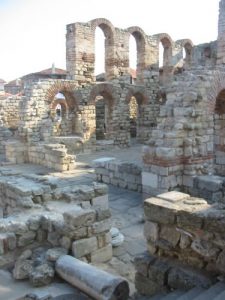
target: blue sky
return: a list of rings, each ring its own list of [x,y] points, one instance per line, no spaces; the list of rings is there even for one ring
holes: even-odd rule
[[[190,38],[196,44],[207,42],[217,39],[217,28],[219,0],[148,0],[139,0],[137,1],[127,0],[16,0],[0,0],[0,35],[1,39],[0,54],[0,78],[7,80],[11,80],[29,73],[42,70],[50,67],[54,61],[56,67],[65,68],[65,42],[66,24],[77,22],[86,22],[94,18],[103,17],[109,19],[115,27],[126,28],[132,26],[140,26],[146,33],[150,35],[162,32],[166,32],[175,40],[183,38]],[[99,72],[102,72],[100,62],[97,67]]]

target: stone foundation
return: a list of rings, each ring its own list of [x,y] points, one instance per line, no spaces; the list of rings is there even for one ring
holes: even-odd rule
[[[48,144],[40,143],[32,145],[26,145],[18,141],[9,141],[5,143],[5,152],[6,158],[9,162],[14,163],[32,163],[45,166],[52,169],[59,171],[66,171],[74,169],[75,165],[75,156],[67,154],[67,149],[65,145],[61,144]]]
[[[140,192],[142,191],[141,174],[141,167],[133,163],[129,162],[125,162],[119,161],[114,158],[109,158],[105,157],[107,158],[102,158],[94,160],[96,177],[97,181],[109,184],[126,189]]]
[[[41,246],[46,246],[47,248],[58,247],[64,248],[78,258],[90,262],[103,262],[111,259],[112,255],[111,236],[109,232],[111,228],[110,213],[108,205],[108,198],[106,186],[99,184],[94,184],[90,186],[80,185],[54,188],[51,182],[48,184],[24,178],[17,178],[14,176],[2,176],[1,185],[1,193],[0,198],[4,200],[1,208],[3,213],[0,220],[0,268],[12,265],[18,257],[25,249],[34,248]]]
[[[180,284],[180,275],[175,276],[176,272],[171,269],[171,264],[179,264],[183,270],[183,274],[192,270],[198,273],[200,272],[207,276],[210,275],[215,277],[220,275],[224,276],[225,255],[224,248],[225,243],[224,234],[224,226],[225,212],[224,207],[217,203],[211,205],[203,199],[192,197],[190,195],[178,192],[168,192],[145,200],[144,205],[145,221],[144,232],[147,242],[148,251],[154,258],[147,258],[146,262],[137,265],[137,287],[141,293],[148,294],[152,294],[152,288],[156,293],[161,286],[176,288],[190,288],[199,284],[193,280],[190,287],[189,279]],[[152,260],[159,261],[155,277],[151,274],[154,270],[155,261],[153,264],[153,271],[152,270]],[[157,280],[158,272],[164,272],[161,276],[161,281]],[[145,273],[141,272],[139,268],[145,268]],[[157,288],[153,288],[157,283]]]

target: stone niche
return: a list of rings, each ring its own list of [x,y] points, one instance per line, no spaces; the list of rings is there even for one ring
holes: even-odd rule
[[[162,289],[172,288],[189,289],[195,286],[201,286],[205,287],[211,284],[215,278],[220,275],[224,276],[225,272],[225,255],[224,246],[225,244],[224,231],[225,209],[219,203],[209,204],[203,199],[192,197],[190,195],[174,191],[158,195],[157,197],[146,199],[144,203],[145,222],[144,229],[144,234],[147,241],[148,254],[136,259],[136,287],[141,293],[148,294],[154,294]]]

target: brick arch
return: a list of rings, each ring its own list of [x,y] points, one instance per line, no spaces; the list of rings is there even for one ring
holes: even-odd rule
[[[77,90],[76,91],[76,87],[74,83],[65,81],[56,81],[46,92],[45,99],[51,106],[54,105],[55,101],[55,97],[58,92],[62,93],[65,97],[66,98],[64,101],[68,110],[78,110],[78,106],[82,99],[82,97],[81,93]]]
[[[144,89],[137,87],[131,87],[128,91],[128,92],[126,96],[126,103],[129,103],[131,99],[134,96],[135,97],[138,104],[139,105],[145,105],[147,103],[148,99],[147,95],[145,91],[142,90]]]
[[[159,45],[160,41],[161,42],[163,46],[164,50],[163,55],[163,66],[170,66],[172,62],[172,51],[174,42],[173,41],[171,37],[166,33],[160,33],[153,36],[157,39]]]
[[[137,47],[137,73],[140,73],[145,67],[145,51],[146,51],[145,47],[147,42],[146,40],[146,36],[145,32],[139,27],[135,26],[134,27],[130,27],[127,29],[130,34],[135,38]]]
[[[128,28],[127,27],[127,31],[132,35],[133,35],[136,40],[137,44],[139,42],[144,43],[144,45],[145,45],[147,41],[146,40],[146,36],[145,32],[139,27],[137,26],[133,26]]]
[[[108,103],[110,109],[112,109],[115,104],[116,98],[116,97],[113,84],[106,83],[102,83],[94,86],[95,87],[91,90],[88,103],[89,105],[93,105],[95,104],[95,100],[97,96],[103,96]]]
[[[193,42],[189,39],[180,39],[175,42],[176,43],[185,48],[186,47],[188,46],[189,47],[193,48],[194,46]]]
[[[214,76],[211,81],[211,85],[209,89],[207,100],[208,100],[208,108],[210,112],[215,112],[216,110],[217,103],[218,99],[218,97],[225,89],[225,75],[219,71],[214,72]]]
[[[192,59],[192,51],[194,46],[193,42],[189,39],[179,39],[181,40],[177,40],[175,43],[179,45],[184,48],[186,53],[186,57],[185,59],[187,64],[190,64]]]
[[[173,41],[169,34],[165,33],[158,33],[160,34],[156,34],[152,36],[155,37],[158,41],[159,44],[161,42],[162,43],[164,47],[172,47],[174,42]]]
[[[98,19],[94,19],[89,22],[93,31],[94,32],[96,28],[97,27],[101,28],[104,34],[108,45],[114,45],[115,41],[115,29],[112,23],[108,20],[104,18],[96,18]]]

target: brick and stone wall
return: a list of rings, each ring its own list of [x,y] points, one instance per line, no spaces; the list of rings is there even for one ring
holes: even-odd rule
[[[67,171],[75,169],[75,156],[67,153],[67,149],[65,145],[61,144],[52,144],[38,143],[31,145],[26,145],[16,140],[10,140],[4,143],[5,147],[5,156],[8,161],[15,164],[24,163],[31,163],[45,166],[51,169],[59,171]]]
[[[205,199],[192,197],[190,195],[178,192],[168,192],[145,200],[144,205],[145,220],[144,233],[147,243],[148,254],[136,260],[137,271],[136,278],[136,286],[142,294],[153,294],[165,288],[172,288],[189,289],[195,286],[202,286],[210,284],[213,277],[220,275],[224,275],[224,238],[223,234],[224,222],[224,210],[220,203],[209,204]]]
[[[19,110],[19,104],[21,100],[21,97],[17,96],[10,96],[9,98],[1,99],[0,102],[0,155],[4,155],[5,153],[4,141],[5,141],[12,137],[17,135],[17,131],[19,126],[19,117],[20,119]]]
[[[224,14],[225,8],[225,1],[223,0],[221,0],[219,4],[219,13],[218,28],[217,47],[218,48],[217,53],[217,64],[220,65],[224,65],[225,63],[225,37],[224,39],[225,33],[225,12]]]
[[[67,62],[68,78],[76,81],[78,85],[83,86],[95,82],[94,70],[95,68],[95,54],[94,50],[95,38],[95,31],[96,27],[100,27],[105,36],[105,71],[107,80],[111,80],[119,77],[125,75],[129,78],[129,39],[131,35],[135,38],[137,46],[137,83],[144,83],[144,70],[150,69],[159,69],[159,44],[161,43],[164,49],[163,60],[163,67],[164,77],[163,82],[168,77],[173,74],[174,68],[176,69],[178,64],[182,61],[182,52],[184,48],[188,54],[186,62],[181,64],[189,67],[192,62],[192,52],[193,44],[190,40],[185,39],[174,42],[170,36],[166,33],[158,34],[151,36],[147,35],[139,26],[133,26],[126,29],[115,28],[109,20],[100,18],[92,20],[86,23],[75,23],[67,25],[67,40],[66,44],[67,48]]]
[[[186,186],[193,187],[190,178],[195,175],[208,174],[212,171],[214,155],[213,153],[214,145],[214,113],[211,107],[214,103],[209,101],[209,94],[211,86],[210,81],[213,81],[213,71],[205,71],[203,76],[200,68],[185,72],[176,76],[174,81],[170,85],[165,87],[163,91],[165,95],[166,100],[160,107],[159,117],[157,119],[157,126],[151,131],[151,137],[147,143],[149,145],[143,148],[143,156],[144,166],[142,176],[143,191],[147,194],[156,195],[165,191],[176,189],[181,189]]]
[[[109,158],[105,157],[107,158],[102,158],[94,160],[95,170],[96,177],[97,181],[109,184],[126,189],[140,192],[142,191],[141,174],[141,167],[134,163],[128,162],[119,161],[114,158]]]
[[[64,248],[78,258],[90,262],[103,262],[111,259],[112,255],[111,236],[109,232],[111,227],[110,214],[108,203],[107,187],[101,184],[85,185],[77,185],[73,187],[67,186],[57,188],[42,182],[35,182],[31,179],[22,177],[13,176],[9,176],[2,174],[1,178],[0,187],[1,199],[5,199],[1,203],[1,210],[2,214],[1,218],[0,235],[0,264],[1,268],[11,266],[22,252],[26,249],[33,249],[42,246],[47,248],[58,247]]]

